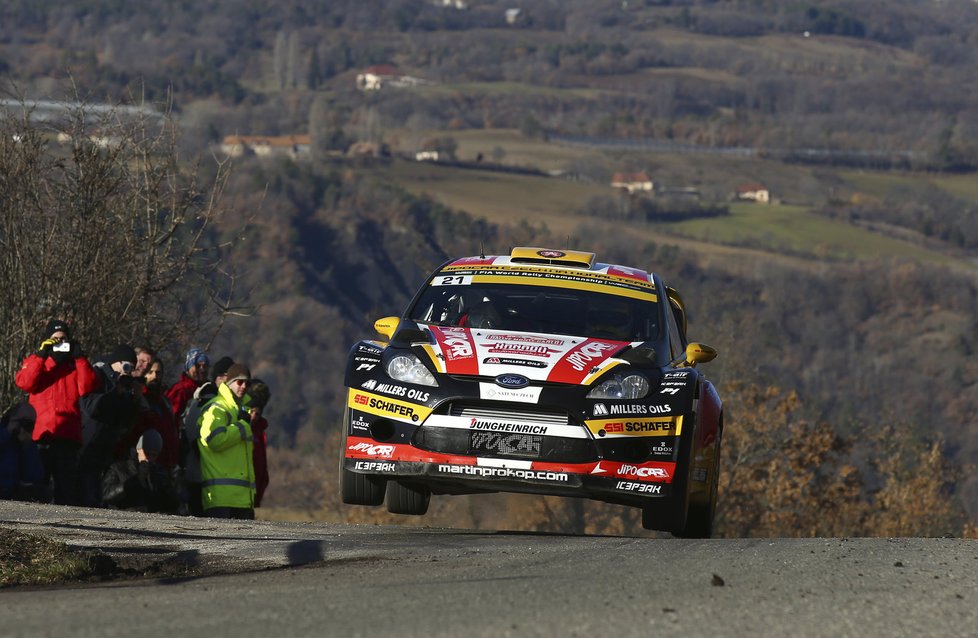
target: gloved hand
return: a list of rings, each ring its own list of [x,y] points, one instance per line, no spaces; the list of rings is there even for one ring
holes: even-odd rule
[[[41,343],[37,353],[41,358],[45,358],[50,357],[53,351],[53,347],[56,343],[56,341],[52,339],[46,339]]]

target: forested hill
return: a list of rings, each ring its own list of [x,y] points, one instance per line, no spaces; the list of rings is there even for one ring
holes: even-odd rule
[[[978,60],[974,39],[978,8],[969,0],[836,0],[801,2],[676,0],[639,1],[533,0],[507,16],[511,3],[483,0],[447,3],[424,0],[362,0],[257,4],[248,0],[181,2],[150,0],[132,6],[105,0],[9,0],[0,7],[0,71],[8,73],[21,90],[52,94],[51,78],[71,77],[84,96],[163,101],[169,96],[206,140],[234,133],[288,134],[307,130],[311,103],[326,92],[330,109],[317,125],[327,144],[343,143],[397,123],[422,128],[525,128],[554,134],[658,139],[733,147],[758,147],[788,153],[795,149],[848,152],[852,161],[959,168],[978,166],[978,148],[974,143],[978,94],[972,69]],[[370,102],[379,118],[355,131],[355,76],[372,65],[384,65],[425,82],[429,90]]]
[[[746,438],[732,441],[727,492],[741,510],[726,512],[729,534],[868,533],[943,533],[962,508],[978,521],[978,481],[964,473],[978,455],[976,252],[978,248],[978,89],[973,71],[978,60],[978,5],[966,0],[658,1],[537,0],[520,5],[490,1],[365,0],[275,3],[150,0],[144,2],[9,0],[0,6],[0,68],[10,98],[146,103],[171,112],[183,131],[183,154],[222,159],[218,143],[233,135],[311,135],[308,154],[236,157],[222,203],[251,224],[228,258],[259,312],[229,321],[210,351],[247,361],[270,385],[274,479],[268,505],[335,508],[335,438],[342,409],[342,366],[352,343],[371,334],[374,319],[399,312],[428,272],[449,257],[537,245],[593,250],[600,260],[654,269],[684,294],[690,308],[690,336],[721,351],[707,369],[726,399],[727,424]],[[818,512],[829,494],[862,506],[850,527],[820,528],[780,519],[765,527],[738,517],[764,498],[790,482],[804,487],[797,511]],[[395,69],[401,85],[358,91],[357,76],[376,66]],[[648,174],[652,194],[627,196],[609,187],[614,174]],[[908,513],[916,496],[933,519],[887,527],[872,511]],[[474,506],[454,520],[445,506],[442,522],[492,526],[492,513]],[[750,184],[771,190],[771,205],[736,198]],[[537,516],[534,529],[561,529],[560,517]],[[934,514],[938,501],[957,508],[945,518]],[[415,161],[420,151],[440,153],[436,163]],[[919,456],[943,439],[936,457]]]

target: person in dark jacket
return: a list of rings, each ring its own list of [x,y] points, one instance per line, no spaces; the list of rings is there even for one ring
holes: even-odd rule
[[[120,344],[104,359],[105,363],[98,363],[95,367],[101,386],[100,390],[82,397],[81,402],[83,414],[83,443],[79,458],[79,471],[82,505],[96,507],[101,504],[101,489],[102,475],[113,461],[117,444],[137,424],[142,397],[142,384],[131,376],[136,360],[136,353],[131,346]]]
[[[155,429],[163,438],[163,450],[158,460],[168,471],[178,466],[180,446],[177,424],[170,405],[163,392],[163,363],[155,357],[143,374],[140,389],[142,393],[139,417],[135,426],[117,445],[115,453],[115,460],[123,460],[127,458],[136,441],[146,430]],[[139,353],[137,348],[137,369]]]
[[[109,507],[149,512],[176,513],[180,504],[177,488],[170,474],[157,460],[163,449],[163,439],[156,430],[150,429],[145,431],[138,440],[129,459],[114,462],[105,473],[102,482],[102,501]]]
[[[253,453],[256,492],[255,499],[255,508],[260,507],[264,493],[269,483],[269,479],[266,450],[268,421],[264,416],[264,412],[270,398],[270,390],[267,384],[259,379],[254,379],[249,387],[248,394],[251,398],[250,413],[254,444]]]
[[[45,481],[45,471],[38,447],[32,439],[32,435],[36,417],[34,409],[25,401],[21,401],[6,411],[0,419],[0,499],[26,500],[44,502],[48,496]]]
[[[61,320],[52,320],[46,325],[38,351],[26,358],[15,378],[16,386],[29,394],[29,402],[36,412],[36,421],[32,438],[38,445],[47,475],[53,480],[53,499],[56,504],[77,505],[80,499],[78,488],[78,456],[82,441],[82,419],[79,399],[98,389],[99,379],[78,344],[72,337],[67,323]]]

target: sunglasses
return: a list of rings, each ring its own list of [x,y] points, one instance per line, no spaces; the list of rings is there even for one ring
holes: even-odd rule
[[[247,379],[236,379],[230,382],[233,383],[247,386],[251,384],[251,381]]]

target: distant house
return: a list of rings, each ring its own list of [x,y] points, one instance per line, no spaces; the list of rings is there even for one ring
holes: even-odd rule
[[[390,156],[390,149],[387,144],[374,142],[360,141],[352,144],[347,150],[347,156],[352,157],[371,157],[378,158]]]
[[[425,150],[416,152],[415,157],[416,161],[433,161],[437,162],[439,159],[439,152],[436,150]]]
[[[639,192],[652,192],[654,187],[653,183],[646,173],[641,172],[635,173],[617,173],[613,175],[611,182],[612,187],[626,190],[630,195]]]
[[[387,87],[400,87],[413,86],[426,83],[423,79],[404,74],[391,65],[372,65],[356,76],[356,86],[359,91],[377,91]]]
[[[770,203],[770,193],[767,187],[759,183],[747,183],[739,186],[736,191],[736,198],[740,200],[747,200],[765,204]]]
[[[221,152],[230,157],[238,157],[247,153],[251,153],[260,157],[289,157],[294,159],[309,154],[310,146],[310,135],[270,136],[259,136],[231,135],[224,138],[219,148]]]
[[[468,3],[464,0],[431,0],[431,3],[436,6],[440,6],[457,9],[458,10],[468,10]]]
[[[521,15],[521,9],[517,8],[510,8],[505,11],[505,19],[507,24],[512,25],[516,23],[520,19]]]
[[[122,137],[112,132],[99,129],[94,129],[85,134],[84,138],[96,146],[102,148],[116,148],[122,144]],[[56,139],[61,144],[67,144],[72,143],[74,139],[71,134],[62,131],[57,134]]]

